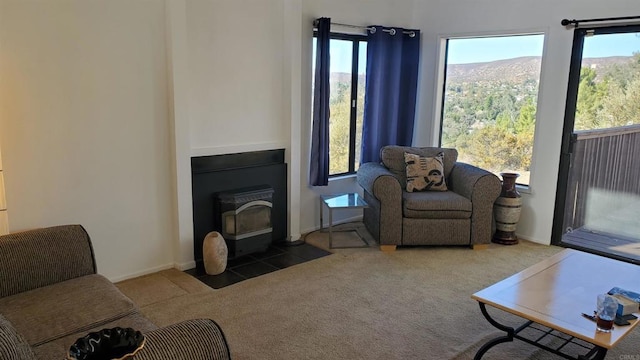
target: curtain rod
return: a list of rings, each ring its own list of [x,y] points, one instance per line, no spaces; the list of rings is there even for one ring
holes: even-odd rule
[[[587,22],[588,23],[595,22],[618,21],[631,20],[635,20],[640,19],[640,16],[628,16],[624,17],[602,18],[586,19],[578,20],[574,19],[570,20],[565,18],[561,20],[561,26],[568,26],[572,25],[577,28],[579,25],[579,23]]]
[[[374,27],[361,26],[348,24],[339,23],[331,22],[332,25],[336,25],[340,26],[366,30],[373,34],[374,33],[376,32],[376,28]],[[391,35],[395,35],[397,31],[393,28],[388,28],[390,29],[384,29],[381,31],[389,33]],[[409,35],[411,37],[415,37],[415,31],[403,31],[403,34]],[[317,25],[317,20],[314,20],[314,29]]]

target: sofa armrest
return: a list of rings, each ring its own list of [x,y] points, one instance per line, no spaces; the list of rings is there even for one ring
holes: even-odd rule
[[[133,358],[133,360],[162,360],[166,359],[179,360],[226,360],[231,359],[230,351],[223,332],[219,325],[214,321],[210,319],[195,319],[188,320],[145,333],[145,346]]]
[[[379,206],[373,206],[377,209],[374,221],[379,224],[379,238],[378,240],[380,245],[402,245],[402,203],[403,187],[397,177],[390,171],[381,164],[371,162],[363,164],[359,167],[357,175],[358,184],[369,194],[379,202]]]
[[[472,165],[461,163],[456,163],[452,171],[450,178],[450,182],[451,190],[467,198],[472,201],[471,234],[471,245],[482,244],[489,244],[492,234],[492,227],[493,205],[495,201],[500,194],[501,188],[501,183],[498,177],[492,173]]]
[[[95,274],[96,270],[94,255],[89,236],[81,225],[64,225],[27,231],[0,236],[0,297],[4,297],[86,275]]]
[[[31,360],[35,360],[36,357],[26,339],[19,333],[16,330],[12,324],[0,314],[0,359],[10,359]]]

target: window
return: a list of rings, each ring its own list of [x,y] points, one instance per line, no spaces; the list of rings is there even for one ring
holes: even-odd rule
[[[329,176],[335,176],[355,173],[358,169],[360,156],[364,105],[366,58],[367,49],[366,36],[358,35],[332,33],[330,43],[330,91],[329,160]],[[315,67],[315,54],[316,42],[314,37],[313,50],[314,48],[313,63]]]
[[[496,174],[507,171],[519,173],[518,184],[529,186],[531,160],[532,156],[541,63],[544,35],[522,35],[469,38],[447,38],[446,49],[446,60],[441,117],[442,123],[440,137],[440,146],[457,148],[459,154],[459,161],[466,162],[488,170]]]

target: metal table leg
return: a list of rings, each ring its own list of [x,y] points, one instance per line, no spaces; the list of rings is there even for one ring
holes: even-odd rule
[[[482,346],[478,351],[474,357],[474,360],[480,360],[485,353],[492,347],[501,343],[513,341],[515,332],[514,328],[503,325],[494,320],[488,313],[486,309],[485,303],[479,302],[480,309],[484,317],[495,327],[507,333],[505,336],[498,337],[489,341]]]
[[[330,249],[333,248],[332,241],[332,233],[333,221],[332,217],[333,213],[333,209],[329,208],[329,247]]]
[[[539,342],[545,335],[535,340],[519,335],[520,332],[535,323],[529,320],[517,328],[510,327],[499,323],[488,314],[485,303],[478,302],[482,313],[489,323],[500,330],[505,331],[506,335],[495,338],[490,340],[481,347],[475,355],[474,360],[480,360],[487,351],[494,346],[506,342],[511,342],[515,338],[557,355],[565,359],[580,360],[604,360],[608,349],[595,345],[591,348],[581,346],[589,350],[586,354],[577,356],[568,354],[560,351],[562,347],[571,341],[573,337],[565,341],[564,345],[557,348],[552,348]],[[553,330],[549,329],[547,334]]]
[[[323,213],[324,201],[321,196],[320,201],[320,232],[324,231],[323,230]]]

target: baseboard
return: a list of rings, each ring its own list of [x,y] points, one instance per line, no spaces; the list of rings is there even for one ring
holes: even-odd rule
[[[135,278],[142,276],[147,275],[161,271],[174,268],[176,266],[173,264],[167,264],[158,266],[130,274],[125,275],[112,278],[108,278],[111,282],[115,283],[130,279]]]
[[[179,269],[177,270],[183,271],[195,268],[196,267],[196,263],[195,260],[192,260],[187,262],[181,263],[174,263],[174,268]]]
[[[516,233],[516,236],[518,239],[527,241],[544,245],[551,245],[550,241],[543,241],[538,239],[534,239],[524,236],[522,236]]]

